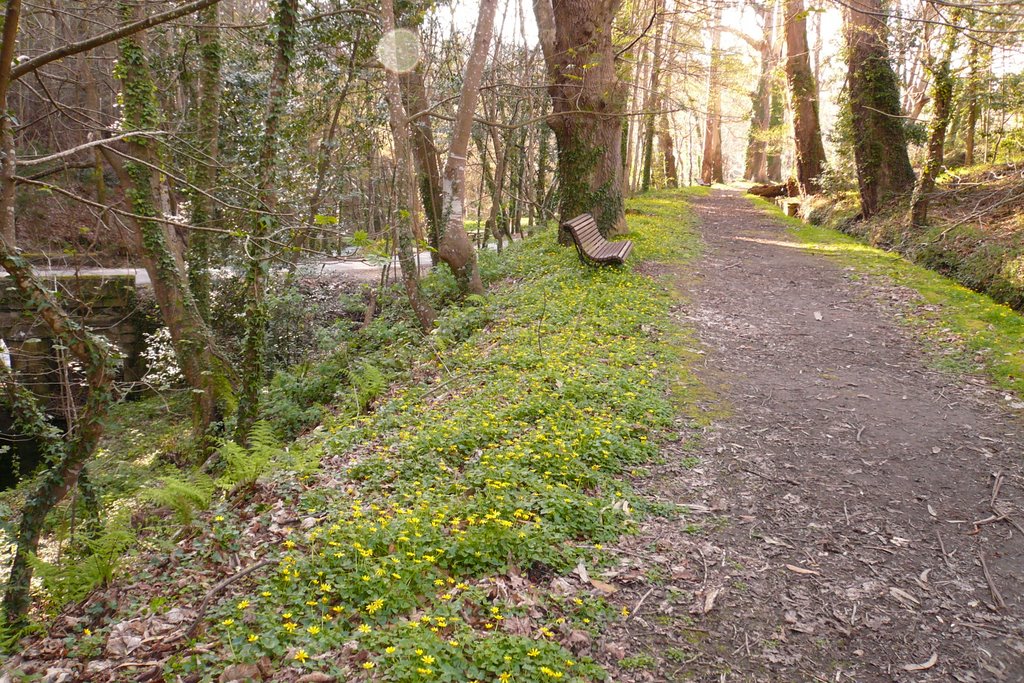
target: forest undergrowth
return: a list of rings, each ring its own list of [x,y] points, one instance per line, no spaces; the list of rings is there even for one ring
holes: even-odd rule
[[[631,202],[628,217],[635,255],[625,268],[582,267],[571,248],[557,246],[550,231],[513,246],[503,256],[488,297],[449,308],[418,354],[411,352],[403,334],[392,338],[410,364],[365,413],[348,409],[348,400],[326,408],[324,423],[287,447],[274,443],[269,422],[248,450],[233,446],[222,453],[229,467],[217,485],[225,495],[206,493],[173,545],[149,546],[121,566],[112,585],[93,594],[35,638],[20,666],[29,674],[34,656],[56,647],[64,666],[80,673],[88,666],[96,680],[117,680],[124,657],[194,680],[295,677],[320,671],[339,680],[439,681],[601,680],[606,674],[578,650],[610,620],[629,616],[604,602],[602,545],[631,530],[635,520],[656,510],[632,495],[623,472],[658,455],[657,445],[695,382],[680,351],[685,334],[669,316],[675,297],[667,282],[652,280],[638,264],[682,262],[694,257],[699,247],[691,215],[678,190],[650,193]],[[161,644],[126,646],[125,633],[149,634],[164,632]],[[215,581],[254,567],[245,577],[210,592]],[[378,334],[389,321],[381,317],[366,334]],[[377,336],[380,353],[393,354],[386,341]],[[168,638],[168,621],[184,625]]]

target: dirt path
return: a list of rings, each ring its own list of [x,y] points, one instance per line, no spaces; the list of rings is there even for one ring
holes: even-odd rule
[[[637,613],[603,647],[602,660],[618,662],[614,680],[703,681],[1024,681],[1024,527],[1024,422],[1001,408],[1002,396],[975,379],[955,377],[929,369],[927,354],[896,320],[911,293],[862,278],[829,260],[803,252],[790,242],[784,228],[735,193],[718,192],[696,203],[708,252],[679,282],[690,303],[680,305],[679,316],[697,330],[705,352],[702,379],[714,389],[724,416],[706,431],[695,451],[677,443],[638,485],[653,499],[669,504],[694,504],[686,519],[657,519],[615,549],[622,561],[610,578],[625,587],[614,598]],[[993,506],[1009,519],[973,526],[993,515]]]

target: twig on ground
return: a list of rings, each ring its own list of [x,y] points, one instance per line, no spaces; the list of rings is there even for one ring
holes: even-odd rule
[[[231,584],[240,579],[264,567],[274,563],[275,560],[266,559],[249,566],[222,580],[212,587],[204,597],[196,611],[196,615],[192,624],[184,634],[188,637],[192,637],[202,621],[203,616],[211,601],[218,593]]]
[[[639,600],[625,621],[627,622],[631,621],[636,615],[643,604],[647,598],[653,591],[654,587],[652,586]]]
[[[996,610],[1005,609],[1006,605],[995,584],[986,562],[985,556],[983,551],[979,549],[979,557],[983,572],[989,588]]]

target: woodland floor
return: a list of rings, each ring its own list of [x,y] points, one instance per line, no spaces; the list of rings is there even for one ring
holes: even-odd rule
[[[898,320],[919,304],[914,292],[863,276],[827,258],[806,253],[787,234],[785,227],[734,192],[719,191],[693,200],[707,249],[701,261],[672,275],[682,295],[677,314],[682,325],[695,327],[704,352],[701,378],[716,397],[707,414],[716,416],[696,445],[669,444],[664,464],[650,468],[637,484],[640,492],[663,503],[691,505],[686,521],[655,519],[613,549],[622,559],[610,579],[623,587],[613,598],[634,612],[628,621],[609,630],[601,658],[613,669],[615,681],[1023,681],[1024,665],[1024,424],[1004,407],[1004,396],[979,379],[935,371],[931,355]]]

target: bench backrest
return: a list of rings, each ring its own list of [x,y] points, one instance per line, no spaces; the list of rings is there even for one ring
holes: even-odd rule
[[[606,243],[605,239],[601,234],[598,228],[596,221],[592,215],[588,213],[577,217],[565,223],[566,228],[573,233],[581,247],[586,250],[591,247],[600,245]]]

